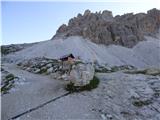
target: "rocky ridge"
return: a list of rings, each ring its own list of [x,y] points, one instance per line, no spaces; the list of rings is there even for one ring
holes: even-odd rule
[[[106,10],[101,13],[101,12],[92,13],[88,10],[85,11],[83,15],[78,13],[77,17],[75,17],[69,20],[68,25],[64,24],[60,26],[56,33],[56,35],[54,35],[52,39],[54,39],[58,37],[62,37],[77,36],[83,36],[84,38],[88,38],[93,42],[95,43],[108,45],[112,44],[116,44],[121,45],[127,47],[132,47],[138,43],[140,41],[145,40],[144,35],[154,36],[155,38],[155,34],[158,32],[160,25],[160,10],[159,10],[155,8],[148,11],[147,10],[147,14],[143,13],[140,13],[136,14],[130,13],[122,15],[118,15],[114,17],[113,16],[111,11]]]
[[[17,44],[3,45],[1,47],[1,54],[3,55],[7,55],[8,54],[17,52],[22,50],[28,47],[32,47],[30,46],[37,44],[35,43],[25,43],[23,44]]]

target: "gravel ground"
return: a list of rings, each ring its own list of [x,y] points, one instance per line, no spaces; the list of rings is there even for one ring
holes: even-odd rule
[[[67,92],[63,90],[64,83],[61,81],[55,80],[50,78],[46,76],[38,75],[27,72],[16,68],[16,66],[7,64],[9,65],[5,65],[4,68],[5,69],[10,72],[17,76],[20,76],[24,78],[26,82],[26,84],[20,85],[16,85],[14,89],[13,90],[12,89],[10,94],[6,94],[2,96],[2,119],[5,120],[6,120],[23,112],[29,109],[37,106],[47,101],[63,94]]]
[[[160,120],[160,76],[153,76],[138,74],[126,74],[121,71],[117,72],[109,73],[97,73],[96,76],[98,76],[100,80],[100,85],[95,89],[91,91],[78,93],[74,93],[61,98],[42,107],[36,110],[17,118],[17,120],[79,120],[106,120],[110,119],[115,120],[152,120]],[[24,77],[28,83],[21,85],[14,89],[18,89],[17,90],[3,96],[2,97],[2,119],[6,120],[23,112],[29,109],[37,106],[47,101],[66,93],[63,89],[64,83],[61,81],[50,79],[49,76],[36,75],[22,70],[20,70],[13,65],[6,64],[4,68],[14,74]]]

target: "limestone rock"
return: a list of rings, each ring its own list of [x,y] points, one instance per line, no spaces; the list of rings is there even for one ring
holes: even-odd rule
[[[160,25],[160,10],[156,9],[152,9],[147,12],[147,14],[143,13],[134,14],[132,13],[125,14],[120,16],[120,15],[114,17],[112,16],[112,12],[106,10],[101,13],[102,12],[96,13],[92,13],[88,10],[84,11],[84,15],[78,14],[78,16],[71,19],[69,21],[68,25],[63,25],[57,30],[56,34],[53,38],[53,40],[55,36],[67,37],[72,36],[83,36],[84,38],[88,38],[93,42],[99,44],[103,44],[107,45],[114,44],[121,45],[127,47],[132,47],[138,43],[140,41],[144,40],[144,35],[148,35],[153,36],[158,32]]]
[[[67,26],[64,24],[62,25],[61,25],[57,32],[65,32],[67,30]]]
[[[53,69],[53,67],[49,67],[51,68],[47,69],[47,73],[52,73]]]
[[[50,68],[51,66],[52,68],[52,64],[50,63],[45,66]]]
[[[83,86],[87,84],[89,84],[90,80],[92,80],[94,76],[94,68],[92,64],[81,64],[81,63],[77,65],[71,70],[70,74],[69,78],[70,76],[69,80],[73,83],[74,83],[75,86]]]
[[[91,13],[90,10],[87,10],[84,12],[84,16],[86,16],[90,14]]]
[[[40,69],[37,69],[33,72],[35,73],[39,73],[40,71]]]
[[[61,76],[61,74],[59,72],[55,72],[50,74],[51,78],[56,79],[60,78]]]
[[[102,12],[102,19],[106,21],[113,21],[113,16],[111,11],[106,10]]]

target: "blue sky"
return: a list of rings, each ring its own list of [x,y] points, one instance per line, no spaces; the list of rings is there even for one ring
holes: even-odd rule
[[[158,3],[157,3],[153,0],[155,2],[150,2],[146,3],[141,1],[141,2],[105,2],[98,3],[94,2],[95,3],[83,2],[84,3],[78,2],[54,2],[50,1],[46,2],[42,1],[36,2],[31,1],[29,2],[8,2],[10,1],[2,2],[1,6],[2,25],[2,44],[7,44],[24,43],[28,43],[46,40],[50,39],[56,32],[56,31],[61,24],[65,23],[67,24],[69,19],[75,16],[79,13],[84,13],[85,9],[90,9],[92,12],[106,10],[110,10],[112,11],[114,16],[118,14],[122,14],[130,12],[135,12],[133,13],[141,12],[145,12],[150,9],[154,8],[158,8],[159,9]]]

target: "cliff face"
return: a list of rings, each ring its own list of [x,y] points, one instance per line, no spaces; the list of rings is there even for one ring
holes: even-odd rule
[[[85,11],[83,15],[79,14],[75,17],[69,20],[68,26],[64,24],[59,27],[59,28],[56,33],[56,35],[51,39],[53,39],[60,36],[62,37],[77,36],[75,35],[82,36],[85,38],[89,38],[92,42],[99,44],[106,44],[104,45],[116,44],[121,45],[127,47],[132,47],[138,43],[140,41],[144,40],[144,35],[148,35],[153,36],[158,32],[160,25],[160,10],[154,8],[148,11],[147,10],[147,14],[143,13],[136,14],[130,13],[122,15],[122,16],[118,15],[114,17],[112,16],[112,12],[106,10],[101,13],[102,12],[96,13],[92,13],[88,10]]]

